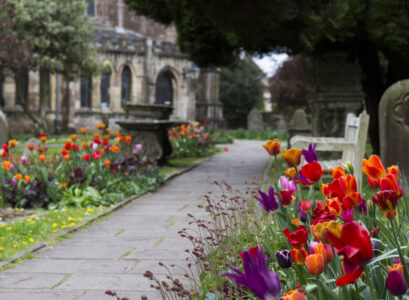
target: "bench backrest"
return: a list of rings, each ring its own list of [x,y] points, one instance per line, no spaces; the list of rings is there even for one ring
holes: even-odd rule
[[[342,158],[343,161],[350,161],[355,170],[355,173],[361,174],[363,172],[359,172],[362,167],[362,163],[361,161],[364,156],[366,147],[367,138],[369,122],[369,116],[364,110],[357,118],[354,114],[350,113],[347,116],[345,127],[345,134],[344,136],[345,140],[349,141],[355,144],[355,146],[351,148],[348,148],[343,151]],[[358,177],[358,181],[362,180]]]

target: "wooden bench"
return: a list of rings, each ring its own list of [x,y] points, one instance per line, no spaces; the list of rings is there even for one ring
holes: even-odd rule
[[[362,160],[364,157],[368,132],[369,116],[365,111],[357,117],[353,113],[348,113],[345,125],[345,133],[343,138],[321,137],[293,136],[290,141],[292,147],[303,149],[307,149],[309,144],[317,144],[316,150],[319,151],[338,152],[342,152],[342,158],[338,160],[334,160],[320,161],[321,166],[326,170],[330,169],[348,162],[352,164],[359,189],[361,187],[362,179]]]

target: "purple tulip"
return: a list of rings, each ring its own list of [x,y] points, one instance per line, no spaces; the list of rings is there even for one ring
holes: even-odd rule
[[[16,178],[13,178],[11,182],[12,186],[16,186],[17,185],[17,181]]]
[[[27,157],[26,156],[22,156],[21,159],[21,161],[24,165],[27,161]]]
[[[295,192],[296,190],[296,186],[294,182],[295,181],[290,180],[286,177],[285,176],[281,176],[278,182],[278,188],[279,186],[280,190],[291,191]]]
[[[292,263],[292,260],[291,255],[289,250],[284,250],[282,251],[277,251],[276,254],[277,261],[281,268],[287,268],[291,267]]]
[[[301,221],[305,223],[308,219],[308,216],[303,210],[301,206],[301,203],[298,203],[297,208],[299,215],[300,222]]]
[[[344,223],[348,223],[353,221],[354,220],[353,217],[353,209],[345,209],[347,210],[343,210],[343,211],[340,216],[341,216],[342,220],[343,218]]]
[[[304,149],[302,150],[302,154],[307,162],[310,163],[311,163],[314,161],[318,161],[318,158],[316,152],[316,148],[317,144],[309,144],[308,149],[309,150]]]
[[[366,200],[362,198],[359,206],[356,207],[356,209],[360,212],[365,214],[366,216],[367,214],[367,207]]]
[[[221,275],[223,276],[235,280],[236,284],[249,288],[259,299],[264,300],[274,298],[278,298],[280,294],[280,281],[278,275],[268,268],[267,262],[262,250],[257,248],[257,253],[252,254],[248,251],[243,252],[243,260],[244,272],[235,268],[230,268],[236,273],[226,273]]]
[[[267,212],[273,212],[277,210],[278,208],[278,202],[275,196],[273,187],[270,186],[268,193],[268,195],[259,189],[259,193],[261,197],[254,196],[255,199],[257,199],[265,210]]]
[[[15,168],[13,164],[10,164],[9,169],[11,171],[15,169],[13,168]]]
[[[310,254],[314,254],[315,253],[314,249],[314,245],[315,246],[320,243],[313,241],[311,242],[310,243],[308,247],[309,247]]]
[[[312,184],[312,182],[302,174],[302,170],[299,171],[299,177],[301,178],[298,178],[296,175],[295,178],[301,180],[299,181],[303,184]]]
[[[407,285],[404,277],[400,271],[394,270],[395,271],[390,271],[386,280],[386,286],[389,291],[392,295],[399,296],[405,294],[407,289]]]
[[[142,144],[136,144],[135,147],[139,152],[142,148]]]

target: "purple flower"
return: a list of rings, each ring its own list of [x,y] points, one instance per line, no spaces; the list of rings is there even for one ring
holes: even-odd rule
[[[400,271],[396,270],[392,271],[389,271],[388,276],[386,280],[386,286],[389,291],[392,295],[399,296],[405,294],[407,289],[407,285],[404,277]]]
[[[142,148],[142,144],[136,144],[135,147],[139,152]]]
[[[314,249],[314,245],[315,246],[320,243],[313,241],[309,244],[308,248],[309,247],[310,254],[314,254],[315,253]]]
[[[26,156],[22,156],[21,159],[21,161],[24,165],[27,161],[27,157]]]
[[[16,186],[17,185],[17,181],[16,178],[13,178],[11,182],[12,186]]]
[[[305,223],[308,219],[308,216],[303,210],[301,206],[301,203],[298,203],[297,208],[299,215],[300,222],[301,221]]]
[[[365,199],[361,199],[361,201],[360,205],[355,208],[360,212],[365,214],[366,216],[367,212],[367,205]]]
[[[319,161],[318,160],[316,153],[316,148],[317,144],[309,144],[308,149],[309,150],[304,149],[302,150],[302,154],[307,162],[310,163],[312,163],[315,159],[315,161]]]
[[[279,186],[280,190],[291,191],[295,192],[296,190],[296,186],[294,182],[295,181],[290,180],[286,177],[285,176],[281,176],[278,182],[278,188]]]
[[[11,171],[15,169],[13,168],[15,168],[13,164],[10,164],[9,169]]]
[[[300,183],[307,185],[313,184],[312,183],[312,182],[302,174],[302,170],[299,171],[299,177],[300,177],[299,179],[296,175],[295,178],[300,180]]]
[[[273,212],[277,210],[278,208],[278,202],[275,196],[273,187],[270,186],[268,193],[268,195],[259,189],[259,193],[261,197],[262,198],[255,196],[253,197],[258,200],[264,209],[268,212]]]
[[[235,280],[236,284],[249,288],[259,299],[264,300],[272,298],[278,298],[280,294],[280,281],[278,275],[268,268],[267,262],[262,250],[257,248],[257,253],[252,254],[248,251],[243,252],[243,260],[244,272],[235,268],[230,268],[236,273],[226,273],[221,275],[223,276]]]
[[[277,251],[276,254],[277,261],[281,268],[287,268],[291,267],[292,263],[292,260],[291,255],[289,250],[284,250],[282,251]]]

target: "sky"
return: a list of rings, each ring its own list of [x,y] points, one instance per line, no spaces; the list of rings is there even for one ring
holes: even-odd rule
[[[283,62],[288,58],[288,54],[273,54],[269,55],[266,55],[260,58],[256,57],[252,57],[255,62],[267,75],[269,77],[273,76],[274,74]]]

